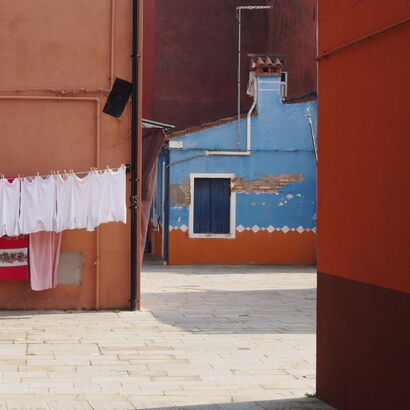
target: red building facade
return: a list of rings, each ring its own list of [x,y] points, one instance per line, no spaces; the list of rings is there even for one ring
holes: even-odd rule
[[[408,189],[409,111],[409,55],[405,52],[410,41],[409,4],[407,0],[394,0],[387,5],[382,0],[345,1],[319,1],[319,91],[318,246],[318,336],[317,389],[319,397],[337,408],[348,409],[405,409],[408,405],[404,398],[408,388],[407,368],[410,364],[410,285],[408,249],[409,194]]]

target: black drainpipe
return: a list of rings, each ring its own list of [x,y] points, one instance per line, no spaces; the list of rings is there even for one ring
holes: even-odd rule
[[[164,149],[165,157],[165,193],[164,191],[165,197],[163,198],[164,204],[164,210],[163,233],[164,249],[163,262],[169,265],[169,213],[170,209],[169,196],[170,171],[169,163],[170,165],[170,159],[169,148]]]
[[[132,47],[132,100],[131,125],[131,194],[130,198],[131,220],[131,264],[130,268],[131,272],[131,279],[130,310],[135,311],[139,302],[137,299],[137,265],[139,257],[137,254],[137,237],[138,225],[137,210],[139,203],[137,183],[138,165],[138,132],[138,78],[139,72],[138,61],[139,57],[138,53],[139,31],[139,0],[133,0],[133,32],[132,36],[133,40]]]

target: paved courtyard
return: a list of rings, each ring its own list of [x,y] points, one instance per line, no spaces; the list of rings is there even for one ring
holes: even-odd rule
[[[154,409],[212,410],[331,409],[317,399],[305,397],[305,393],[315,393],[315,321],[316,275],[312,268],[244,267],[210,266],[167,267],[150,262],[143,268],[143,312],[104,312],[0,312],[0,409]]]

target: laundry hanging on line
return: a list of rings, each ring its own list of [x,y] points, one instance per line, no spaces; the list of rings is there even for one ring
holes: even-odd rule
[[[115,171],[111,169],[89,171],[82,179],[73,173],[67,174],[18,178],[11,181],[6,178],[0,179],[0,236],[28,234],[44,231],[49,232],[59,232],[70,229],[85,229],[92,231],[101,224],[109,222],[126,222],[126,168],[122,166]]]

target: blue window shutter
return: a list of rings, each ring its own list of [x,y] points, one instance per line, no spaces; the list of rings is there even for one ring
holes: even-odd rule
[[[231,193],[230,186],[230,179],[223,178],[194,178],[194,233],[215,233],[228,234],[230,231],[230,197]]]
[[[210,195],[211,183],[211,178],[195,178],[194,181],[194,233],[209,233],[211,230],[211,222],[210,213],[211,199]]]
[[[216,179],[212,179],[211,186],[211,233],[222,233],[226,234],[230,232],[230,179],[218,179],[214,178]]]

